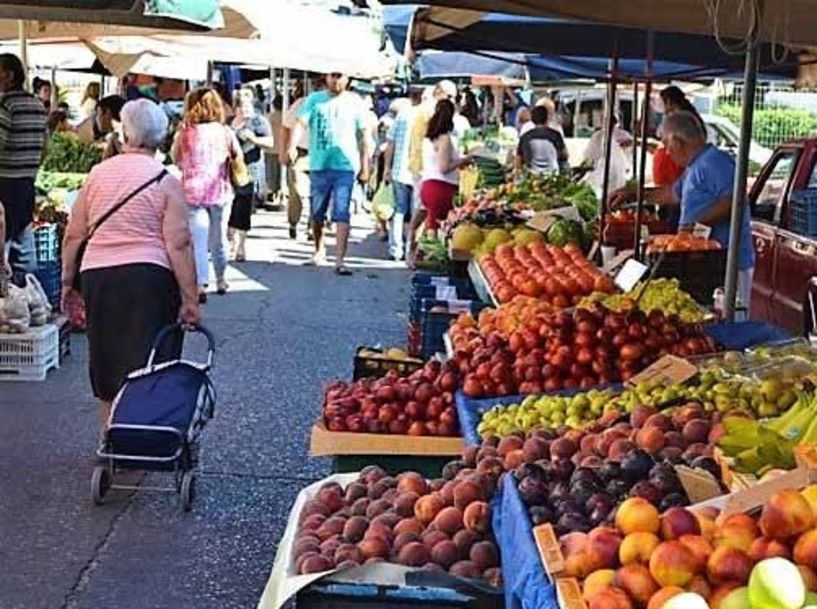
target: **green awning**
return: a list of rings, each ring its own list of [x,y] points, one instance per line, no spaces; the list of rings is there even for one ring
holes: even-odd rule
[[[218,0],[144,0],[145,4],[144,14],[150,16],[168,18],[186,22],[207,29],[216,29],[224,27],[224,20],[220,8]]]

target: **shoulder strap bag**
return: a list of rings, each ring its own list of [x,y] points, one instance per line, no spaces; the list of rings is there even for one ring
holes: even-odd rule
[[[167,174],[167,170],[163,169],[160,173],[134,190],[128,195],[104,213],[92,226],[87,236],[83,239],[78,247],[75,259],[75,269],[72,287],[77,290],[81,289],[80,278],[80,274],[83,258],[88,245],[91,239],[98,229],[116,212],[137,195],[152,185],[161,181]]]

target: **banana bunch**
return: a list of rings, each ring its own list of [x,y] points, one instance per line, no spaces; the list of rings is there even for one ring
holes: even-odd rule
[[[793,454],[794,447],[799,444],[817,444],[817,396],[799,391],[794,405],[783,415],[763,422],[737,416],[728,416],[722,421],[726,433],[718,441],[718,445],[725,455],[733,459],[735,469],[740,472],[754,474],[760,476],[770,469],[793,469],[796,465]]]

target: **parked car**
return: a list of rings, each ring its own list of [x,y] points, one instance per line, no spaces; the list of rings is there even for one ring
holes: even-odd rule
[[[791,196],[798,191],[817,189],[817,138],[795,140],[781,145],[774,151],[750,189],[749,199],[752,216],[752,236],[756,254],[756,261],[751,304],[751,317],[778,325],[797,335],[812,332],[813,327],[809,302],[810,281],[817,276],[817,238],[799,232],[792,216]]]

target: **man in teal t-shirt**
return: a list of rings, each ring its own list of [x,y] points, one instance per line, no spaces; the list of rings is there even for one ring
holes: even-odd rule
[[[356,177],[362,182],[367,182],[369,173],[369,153],[365,135],[365,126],[363,108],[360,99],[347,91],[348,77],[338,73],[332,73],[326,76],[327,89],[308,95],[300,110],[290,143],[297,142],[304,128],[309,128],[310,203],[316,249],[312,264],[318,264],[325,259],[323,229],[330,200],[332,204],[332,221],[337,224],[337,252],[334,271],[340,275],[350,275],[351,271],[344,264],[347,247],[350,222],[350,205]],[[291,144],[288,158],[293,159],[297,152]]]

